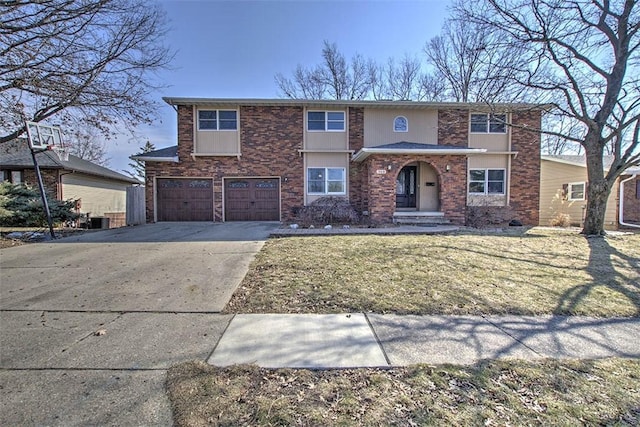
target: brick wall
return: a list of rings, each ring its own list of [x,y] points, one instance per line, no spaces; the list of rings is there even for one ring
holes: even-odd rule
[[[460,109],[450,109],[446,110],[438,110],[438,144],[441,145],[468,147],[469,110]]]
[[[49,198],[57,199],[59,194],[58,183],[58,169],[45,169],[41,168],[40,170],[45,190]],[[38,190],[38,183],[35,169],[25,169],[23,172],[23,179],[24,183]]]
[[[349,168],[349,199],[351,204],[359,214],[368,209],[367,168],[365,164],[361,163],[350,163]],[[356,107],[358,108],[351,107],[349,110],[349,149],[357,152],[364,147],[364,108]]]
[[[126,226],[126,213],[124,212],[112,212],[106,213],[106,211],[103,215],[104,217],[109,218],[109,228],[117,228]]]
[[[281,213],[283,222],[292,219],[294,209],[302,206],[304,181],[303,160],[298,150],[302,149],[303,129],[303,107],[273,106],[241,107],[240,116],[241,157],[192,157],[193,145],[193,110],[191,106],[178,106],[178,149],[179,163],[147,162],[146,191],[147,221],[152,222],[154,218],[153,189],[154,178],[171,177],[199,177],[214,178],[214,221],[221,221],[223,216],[222,189],[222,177],[249,177],[274,176],[281,177]]]
[[[436,171],[440,185],[440,201],[441,211],[455,224],[464,224],[466,211],[466,174],[467,164],[465,156],[423,156],[400,155],[388,157],[381,155],[374,155],[365,160],[368,168],[369,190],[369,205],[370,219],[373,224],[383,224],[392,222],[395,210],[396,188],[397,175],[404,166],[414,162],[424,162],[433,166]],[[387,170],[385,174],[378,174],[377,170]],[[446,171],[446,165],[450,165],[450,170]],[[391,166],[390,171],[387,166]]]
[[[624,211],[624,222],[640,224],[640,185],[640,177],[637,176],[634,180],[628,181],[624,184],[624,203],[623,207]],[[623,176],[623,178],[628,178],[628,176]]]
[[[539,225],[539,197],[540,175],[540,155],[541,135],[536,130],[541,128],[541,112],[537,110],[512,112],[512,121],[514,125],[511,129],[512,151],[517,151],[518,155],[512,159],[510,191],[510,205],[514,210],[517,218],[525,225]]]

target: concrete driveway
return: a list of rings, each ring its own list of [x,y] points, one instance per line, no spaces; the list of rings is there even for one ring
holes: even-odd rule
[[[219,314],[246,273],[248,266],[272,230],[279,226],[275,223],[160,223],[90,233],[46,243],[33,244],[0,250],[0,425],[172,425],[171,412],[164,390],[165,370],[174,363],[192,359],[207,360],[232,317]]]

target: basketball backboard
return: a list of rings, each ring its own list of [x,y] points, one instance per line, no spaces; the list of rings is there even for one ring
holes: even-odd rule
[[[29,145],[32,150],[45,150],[52,146],[62,146],[62,134],[60,128],[58,127],[44,125],[36,122],[26,122]]]

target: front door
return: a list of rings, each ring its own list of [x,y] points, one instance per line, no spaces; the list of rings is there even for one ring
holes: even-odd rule
[[[416,184],[417,166],[404,166],[398,174],[396,185],[396,208],[416,208]]]

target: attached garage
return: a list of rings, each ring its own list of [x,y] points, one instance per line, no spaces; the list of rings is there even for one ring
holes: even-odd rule
[[[188,178],[163,178],[157,180],[157,221],[214,221],[213,198],[213,179]]]
[[[224,178],[225,200],[225,221],[280,221],[280,203],[279,178]]]

